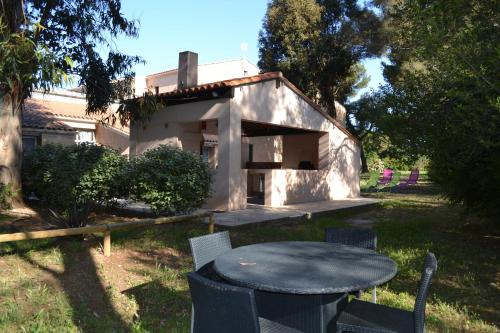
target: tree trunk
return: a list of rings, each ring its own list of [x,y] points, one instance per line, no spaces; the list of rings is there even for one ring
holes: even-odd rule
[[[363,145],[360,140],[360,151],[361,165],[361,169],[362,173],[365,173],[369,172],[368,168],[367,161]]]
[[[22,99],[18,89],[14,89],[11,94],[5,94],[0,91],[0,182],[11,187],[15,194],[10,203],[14,207],[22,206],[21,181],[22,147],[22,116],[20,107]]]

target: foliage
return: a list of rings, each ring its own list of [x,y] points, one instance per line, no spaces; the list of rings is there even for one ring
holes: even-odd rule
[[[110,104],[124,94],[131,95],[130,84],[126,90],[123,85],[116,84],[117,79],[130,79],[134,76],[130,70],[131,66],[141,60],[137,57],[125,55],[115,49],[112,39],[121,34],[131,37],[137,36],[137,22],[128,20],[122,16],[120,1],[76,1],[63,0],[59,1],[13,1],[1,2],[0,22],[1,30],[0,84],[3,92],[9,93],[16,84],[22,88],[22,98],[27,98],[33,89],[48,90],[60,84],[70,76],[76,76],[87,97],[87,111],[93,113],[105,113]],[[103,50],[108,51],[105,59],[101,55]]]
[[[10,201],[11,203],[11,198],[15,196],[15,191],[11,185],[12,184],[6,184],[0,183],[0,209],[7,209],[11,208]]]
[[[440,185],[443,192],[453,203],[463,204],[469,209],[495,214],[500,206],[500,88],[500,60],[498,48],[500,41],[498,2],[494,0],[441,2],[406,0],[392,6],[388,12],[391,29],[389,58],[392,62],[386,66],[385,76],[391,84],[382,90],[381,106],[387,114],[378,124],[382,132],[389,137],[395,148],[392,153],[396,155],[408,154],[423,155],[429,157],[429,176]]]
[[[174,214],[179,213],[186,213],[200,207],[210,194],[211,174],[208,165],[201,160],[199,156],[189,152],[165,145],[151,149],[131,160],[127,178],[128,182],[132,185],[131,194],[134,199],[147,203],[158,213]]]
[[[364,69],[358,62],[364,58],[381,54],[384,45],[381,32],[382,20],[368,7],[362,7],[357,0],[274,0],[269,3],[259,39],[259,67],[265,71],[280,71],[311,98],[328,109],[331,114],[335,116],[335,107],[334,100],[344,103],[357,89],[366,85],[367,79],[364,74]]]
[[[26,157],[23,169],[23,182],[25,193],[33,192],[40,196],[42,205],[52,210],[56,215],[58,222],[62,222],[66,227],[78,227],[86,225],[90,214],[99,206],[112,203],[113,199],[121,195],[118,180],[127,161],[117,152],[107,147],[86,144],[62,146],[48,144],[40,147]]]
[[[121,124],[128,124],[133,127],[137,123],[141,123],[150,119],[150,117],[160,109],[165,106],[165,102],[157,95],[150,92],[145,92],[142,96],[135,98],[131,98],[126,94],[122,94],[119,98],[119,106],[117,110]],[[116,121],[116,116],[112,114],[105,119],[113,123]]]
[[[37,45],[31,37],[43,28],[38,24],[33,24],[30,30],[19,32],[10,32],[4,22],[5,18],[0,16],[0,89],[0,93],[9,92],[18,89],[25,94],[29,94],[32,89],[44,89],[48,88],[47,84],[60,85],[64,82],[67,77],[62,69],[57,66],[55,57],[45,45]]]
[[[393,151],[392,145],[390,141],[379,144],[373,144],[370,135],[365,140],[364,147],[366,152],[367,165],[369,170],[381,172],[386,168],[397,170],[411,170],[415,169],[424,170],[428,170],[429,161],[427,157],[423,156],[413,156],[411,152],[407,153],[402,152],[398,155],[394,155],[390,152]]]
[[[348,129],[359,139],[361,146],[361,152],[362,172],[367,172],[374,169],[384,169],[384,164],[375,167],[369,163],[370,158],[373,165],[374,154],[378,157],[377,152],[381,151],[383,146],[388,144],[387,138],[380,134],[378,129],[375,125],[378,119],[384,115],[384,110],[378,106],[379,102],[375,94],[369,95],[365,94],[355,101],[350,101],[346,106],[347,113],[350,115],[347,124]]]
[[[362,189],[368,189],[376,186],[380,176],[380,173],[377,171],[371,171],[369,174],[369,178],[367,182],[362,187]]]

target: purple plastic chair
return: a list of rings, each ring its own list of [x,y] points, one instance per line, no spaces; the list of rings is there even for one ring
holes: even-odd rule
[[[392,180],[392,179],[394,172],[392,169],[384,169],[382,177],[379,180],[377,184],[380,185],[385,185],[389,184]]]
[[[416,185],[419,178],[419,170],[417,169],[414,170],[412,170],[408,179],[401,182],[396,186],[399,188],[406,188],[410,185]]]

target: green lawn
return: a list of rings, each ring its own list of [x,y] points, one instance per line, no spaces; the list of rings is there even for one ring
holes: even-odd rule
[[[23,242],[0,245],[0,332],[45,332],[188,332],[190,312],[189,293],[185,276],[192,266],[187,239],[207,232],[206,225],[192,223],[161,226],[141,231],[137,230],[113,234],[113,252],[111,258],[103,258],[96,239],[85,240],[73,239]],[[498,226],[464,216],[459,209],[449,207],[436,196],[376,193],[387,200],[373,208],[353,210],[307,222],[282,223],[242,227],[231,231],[233,246],[276,240],[322,240],[325,226],[346,226],[348,220],[354,217],[374,220],[379,240],[379,250],[396,260],[399,270],[397,276],[389,283],[378,288],[379,303],[411,310],[425,253],[433,250],[439,261],[438,273],[432,285],[427,310],[428,332],[498,332],[500,325],[500,259],[500,234]],[[365,293],[364,297],[369,300],[370,294]]]

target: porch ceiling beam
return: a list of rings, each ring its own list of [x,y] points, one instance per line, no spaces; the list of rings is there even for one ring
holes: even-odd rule
[[[318,131],[314,131],[305,129],[288,127],[283,126],[279,126],[271,124],[252,122],[248,122],[244,121],[246,122],[242,122],[242,134],[247,137],[271,136],[284,135],[309,134],[315,133],[319,133]]]

